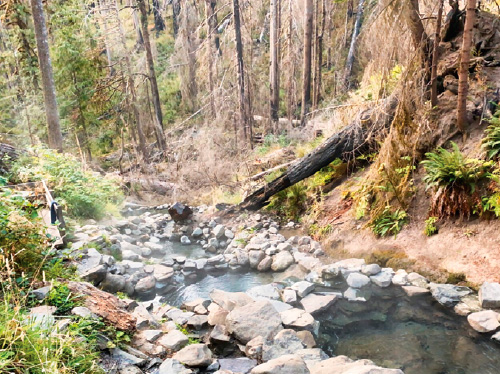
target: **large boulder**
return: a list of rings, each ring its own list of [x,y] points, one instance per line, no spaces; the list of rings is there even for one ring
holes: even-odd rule
[[[273,257],[273,259],[271,267],[273,271],[283,271],[287,269],[288,267],[294,263],[294,257],[287,251],[282,251],[284,252],[280,252]]]
[[[167,349],[171,351],[177,351],[181,349],[186,346],[189,342],[188,337],[179,330],[174,330],[163,336],[156,342]]]
[[[175,354],[173,358],[183,363],[188,366],[193,367],[205,367],[209,366],[212,362],[212,353],[209,349],[206,344],[193,344],[184,348]]]
[[[479,291],[479,298],[482,308],[500,308],[500,284],[496,283],[484,282]]]
[[[286,329],[281,331],[275,336],[271,339],[264,342],[262,349],[262,361],[268,361],[280,357],[287,354],[294,354],[295,352],[304,348],[302,341],[294,330]]]
[[[486,333],[496,331],[500,326],[500,314],[490,310],[473,313],[468,316],[467,319],[472,328],[477,331],[482,333]]]
[[[296,355],[286,355],[269,361],[254,368],[250,373],[253,374],[308,374],[310,373],[304,361],[300,356]]]
[[[244,343],[248,342],[259,335],[266,338],[277,333],[283,328],[281,319],[279,314],[269,301],[257,301],[234,309],[228,314],[225,321],[228,332],[232,333],[237,339]]]
[[[181,203],[177,202],[168,209],[168,212],[172,218],[175,222],[181,222],[186,220],[190,218],[193,213],[192,209],[189,207]]]
[[[448,307],[451,307],[458,303],[462,297],[469,295],[472,291],[469,287],[457,286],[450,284],[442,284],[430,283],[429,286],[433,297],[441,304]]]
[[[329,295],[322,295],[310,294],[301,300],[301,303],[307,313],[313,314],[318,314],[325,311],[336,302],[337,296],[333,294]]]
[[[314,290],[315,286],[314,284],[306,281],[300,281],[295,283],[294,283],[290,288],[295,291],[296,291],[298,296],[302,298],[307,296],[308,294]]]
[[[315,364],[311,366],[310,374],[333,374],[331,373],[340,374],[405,374],[400,369],[387,369],[376,366],[371,360],[359,360],[355,361],[345,356],[338,356]]]
[[[280,313],[280,316],[285,327],[289,327],[297,329],[303,329],[313,331],[315,326],[315,321],[311,314],[308,313],[303,310],[297,308],[293,308]]]
[[[255,301],[249,296],[245,293],[241,292],[227,292],[215,289],[210,292],[210,296],[213,301],[222,308],[228,311],[231,311],[236,308],[244,306]]]
[[[370,284],[370,278],[363,274],[355,272],[353,272],[348,275],[346,279],[348,285],[352,288],[361,288],[369,284]]]

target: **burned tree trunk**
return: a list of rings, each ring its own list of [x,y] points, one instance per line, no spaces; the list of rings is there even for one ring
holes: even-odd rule
[[[355,21],[349,50],[347,59],[344,80],[344,86],[349,90],[351,78],[353,66],[354,66],[355,54],[357,44],[357,40],[360,32],[363,20],[364,4],[366,0],[359,0],[358,7],[356,15],[356,21]]]
[[[165,25],[161,12],[158,0],[153,0],[153,8],[154,20],[156,35],[158,37],[159,32],[164,30],[165,29]]]
[[[255,210],[265,206],[271,197],[281,191],[311,176],[338,158],[347,162],[371,149],[375,144],[378,136],[390,127],[398,103],[397,96],[393,95],[388,98],[378,107],[371,108],[361,112],[355,121],[328,139],[324,143],[309,154],[293,163],[282,175],[247,197],[240,205],[241,209]]]
[[[313,10],[314,8],[312,0],[306,0],[304,38],[304,50],[303,71],[302,94],[301,123],[305,123],[305,118],[308,113],[311,102],[311,89],[312,47],[313,21]]]
[[[271,0],[270,5],[270,61],[270,119],[272,124],[273,133],[276,129],[279,116],[279,40],[278,42],[279,34],[279,28],[280,0]]]
[[[443,10],[444,4],[444,0],[440,0],[438,14],[437,18],[436,31],[434,41],[432,61],[431,82],[431,104],[434,108],[438,103],[437,77],[437,69],[439,54],[439,49],[441,29]]]

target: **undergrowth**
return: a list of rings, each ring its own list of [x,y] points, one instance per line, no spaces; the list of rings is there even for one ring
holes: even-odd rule
[[[377,236],[381,237],[385,237],[389,235],[394,235],[395,238],[409,219],[407,213],[399,209],[393,211],[390,206],[387,206],[385,210],[378,216],[374,219],[371,225],[372,230]]]

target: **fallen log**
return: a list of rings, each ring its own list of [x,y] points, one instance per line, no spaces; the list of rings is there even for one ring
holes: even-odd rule
[[[311,176],[338,158],[345,162],[349,161],[373,148],[376,141],[391,125],[399,101],[394,94],[384,100],[377,106],[362,111],[351,124],[329,138],[320,146],[304,157],[296,161],[280,176],[248,196],[240,205],[240,209],[256,210],[265,206],[273,195]]]

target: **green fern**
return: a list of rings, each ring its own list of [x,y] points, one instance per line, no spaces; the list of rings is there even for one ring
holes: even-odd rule
[[[482,144],[482,148],[486,151],[487,159],[497,159],[500,153],[500,118],[494,117],[490,120],[490,124],[485,131],[486,136],[483,140]]]
[[[389,235],[393,235],[396,237],[408,220],[408,216],[406,212],[399,209],[395,211],[391,211],[390,206],[387,206],[383,212],[377,217],[376,217],[371,225],[372,230],[377,236],[381,237],[385,237]]]

